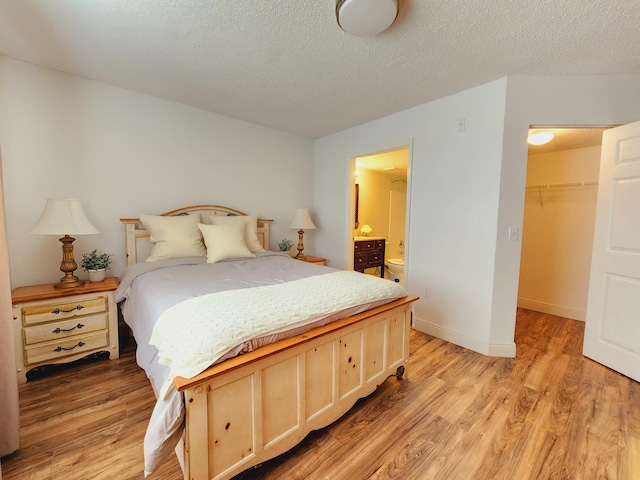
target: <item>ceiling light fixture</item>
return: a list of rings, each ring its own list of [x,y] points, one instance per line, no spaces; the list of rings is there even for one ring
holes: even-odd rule
[[[397,0],[337,0],[336,13],[338,23],[342,30],[352,35],[359,36],[372,36],[381,33],[391,26],[397,17],[398,11],[398,5]]]
[[[554,134],[550,132],[540,132],[533,134],[529,135],[527,142],[532,145],[543,145],[550,142],[554,138]]]

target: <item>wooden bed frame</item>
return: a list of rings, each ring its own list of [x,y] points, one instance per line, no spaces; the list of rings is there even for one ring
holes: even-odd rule
[[[258,349],[223,362],[190,379],[178,377],[174,382],[178,390],[185,393],[186,417],[185,434],[176,449],[186,480],[227,479],[251,467],[282,454],[300,442],[310,432],[327,426],[345,414],[357,400],[370,394],[390,376],[404,377],[409,357],[409,337],[414,295]],[[125,225],[127,244],[127,265],[144,260],[143,252],[149,236],[138,219],[120,219]],[[222,206],[201,205],[175,210],[163,215],[178,215],[192,212],[201,213],[204,221],[211,215],[245,215],[239,211]],[[269,220],[259,220],[259,236],[265,248],[269,247]]]

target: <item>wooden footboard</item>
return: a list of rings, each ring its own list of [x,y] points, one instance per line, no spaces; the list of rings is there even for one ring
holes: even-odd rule
[[[176,387],[185,393],[187,414],[184,450],[184,478],[190,480],[227,479],[255,465],[275,457],[296,445],[310,432],[326,426],[338,419],[354,405],[357,400],[371,393],[391,375],[405,376],[409,353],[409,334],[411,322],[411,304],[418,298],[411,296],[392,303],[262,348],[215,366],[192,379],[176,379]]]

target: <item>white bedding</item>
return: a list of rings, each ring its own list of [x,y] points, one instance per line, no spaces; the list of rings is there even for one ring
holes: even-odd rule
[[[395,283],[351,271],[336,271],[331,273],[304,278],[284,283],[247,289],[232,290],[204,295],[183,301],[166,310],[156,322],[150,342],[159,350],[159,362],[169,367],[170,373],[160,392],[161,397],[165,396],[176,376],[190,378],[202,372],[234,347],[254,338],[278,333],[312,323],[331,314],[374,301],[397,299],[405,294],[403,289]]]
[[[225,261],[208,265],[205,258],[193,257],[137,264],[127,268],[121,277],[121,283],[115,294],[116,303],[120,301],[125,322],[131,327],[138,346],[136,353],[138,364],[145,370],[156,392],[162,391],[151,417],[144,441],[145,477],[153,472],[171,452],[179,440],[183,430],[184,412],[183,397],[173,386],[171,379],[176,375],[190,377],[214,363],[347,316],[356,314],[406,295],[406,291],[396,283],[355,272],[341,272],[335,269],[299,261],[275,252],[256,252],[256,258]],[[200,340],[184,339],[190,347],[179,346],[172,340],[190,331],[198,338],[211,337],[209,325],[203,318],[226,326],[231,341],[223,345],[214,340],[215,346],[204,353],[198,346]],[[300,295],[310,298],[285,315],[274,315],[284,305],[293,304],[292,299]],[[197,369],[181,354],[196,351]],[[212,300],[225,305],[223,314],[212,307],[205,305]],[[204,312],[204,318],[189,311],[191,303]],[[151,343],[152,335],[161,346],[162,353]],[[345,292],[354,287],[361,292],[354,296]],[[251,325],[251,335],[241,328],[243,323]],[[379,288],[381,296],[376,298],[371,294]],[[160,318],[163,325],[153,332]],[[258,328],[261,319],[269,320]],[[233,299],[241,301],[239,305],[233,305]]]

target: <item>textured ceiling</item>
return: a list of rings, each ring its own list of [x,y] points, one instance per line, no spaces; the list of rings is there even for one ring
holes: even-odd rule
[[[640,71],[640,2],[628,0],[495,0],[399,0],[400,14],[389,30],[375,37],[355,37],[342,32],[335,20],[335,0],[1,0],[0,5],[0,54],[21,60],[313,138],[322,136],[509,75],[561,75],[635,73]]]

